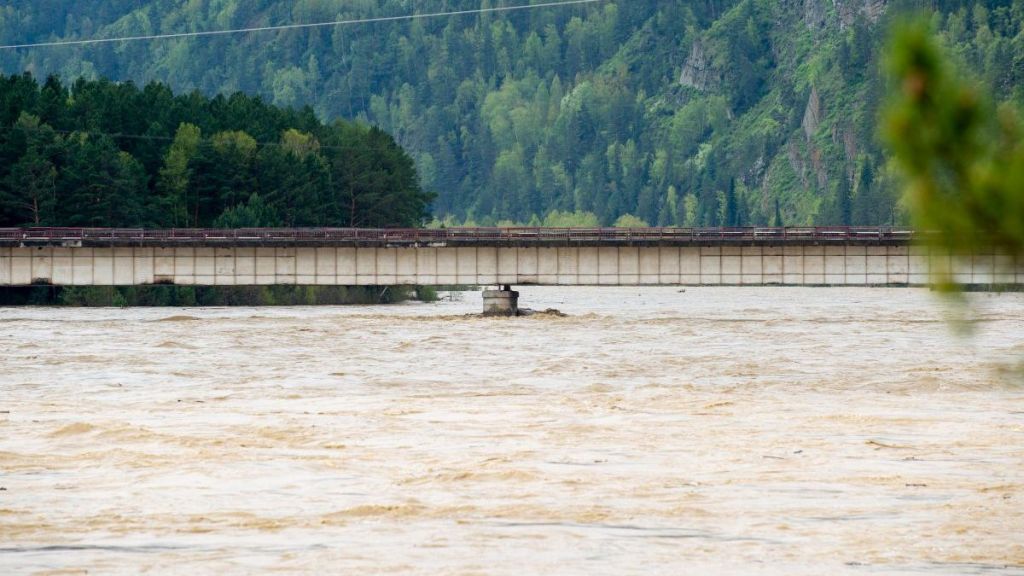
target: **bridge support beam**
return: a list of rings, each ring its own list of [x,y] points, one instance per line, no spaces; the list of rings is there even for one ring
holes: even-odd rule
[[[511,286],[505,285],[496,290],[487,290],[483,292],[483,312],[485,316],[517,316],[519,312],[518,306],[519,292],[511,290]]]

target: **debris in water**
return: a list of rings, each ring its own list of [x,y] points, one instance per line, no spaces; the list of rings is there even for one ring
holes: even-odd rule
[[[557,309],[550,308],[543,311],[537,311],[530,309],[519,309],[517,316],[523,317],[536,316],[546,316],[562,318],[569,316]]]
[[[901,449],[910,449],[910,446],[905,446],[889,444],[881,442],[874,440],[869,440],[864,443],[868,445],[875,446],[877,450],[878,448]]]

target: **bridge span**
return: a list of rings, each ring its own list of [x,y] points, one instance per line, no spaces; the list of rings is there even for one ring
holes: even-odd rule
[[[712,228],[583,229],[533,228],[370,229],[249,229],[227,230],[193,229],[161,230],[60,228],[0,229],[0,286],[58,285],[65,286],[106,286],[160,284],[225,286],[256,285],[482,285],[486,286],[549,285],[650,285],[925,286],[951,271],[954,282],[975,285],[1024,285],[1024,264],[1007,255],[988,253],[951,255],[928,247],[914,231],[894,228],[804,227],[796,228]]]

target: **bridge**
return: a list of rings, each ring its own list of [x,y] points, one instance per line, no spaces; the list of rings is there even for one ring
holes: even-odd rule
[[[259,285],[478,285],[506,287],[485,293],[492,307],[516,307],[513,285],[836,286],[927,286],[949,273],[955,282],[968,285],[1024,286],[1024,263],[1010,256],[992,253],[950,255],[929,247],[922,235],[911,230],[885,227],[794,227],[786,228],[661,228],[623,229],[591,228],[311,229],[176,229],[172,230],[53,228],[0,229],[0,286],[107,286],[161,284],[224,286]]]

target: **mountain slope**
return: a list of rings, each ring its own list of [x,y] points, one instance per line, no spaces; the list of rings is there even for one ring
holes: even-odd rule
[[[1024,63],[1024,3],[1019,1],[715,0],[701,1],[609,1],[592,5],[224,37],[71,48],[49,48],[0,53],[0,69],[6,72],[98,76],[141,83],[160,79],[175,88],[209,93],[245,91],[283,106],[310,106],[323,118],[346,117],[372,123],[392,133],[415,158],[425,188],[438,192],[434,214],[485,223],[539,220],[553,210],[593,212],[606,225],[629,213],[652,224],[685,225],[891,223],[902,219],[895,180],[875,139],[875,120],[885,87],[879,71],[880,49],[888,23],[907,8],[926,8],[952,51],[1005,99],[1019,99]],[[412,2],[406,1],[305,0],[297,2],[202,0],[179,3],[114,0],[51,0],[24,7],[0,7],[0,36],[7,42],[204,30],[349,19],[516,4],[505,0]]]

